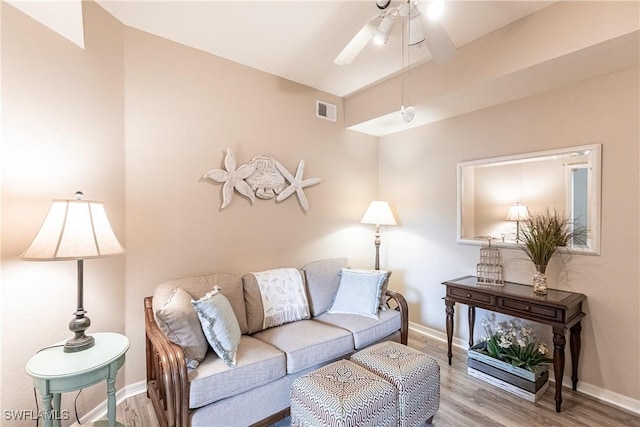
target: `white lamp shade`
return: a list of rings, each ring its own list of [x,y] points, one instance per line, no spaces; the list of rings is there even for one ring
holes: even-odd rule
[[[529,219],[529,214],[527,206],[517,203],[510,207],[507,215],[506,220],[511,221],[523,221]]]
[[[48,213],[40,229],[31,244],[20,258],[26,260],[72,260],[103,257],[122,254],[125,250],[118,241],[110,225],[102,202],[83,200],[53,200]]]
[[[388,203],[384,201],[372,201],[364,215],[361,220],[361,223],[365,224],[386,225],[398,225],[394,217],[390,207]]]

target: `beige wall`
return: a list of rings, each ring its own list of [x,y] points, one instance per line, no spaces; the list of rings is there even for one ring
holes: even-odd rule
[[[134,30],[126,30],[126,183],[127,205],[126,332],[132,343],[126,368],[128,384],[144,379],[143,298],[151,294],[155,285],[177,276],[223,271],[241,273],[285,266],[297,266],[322,257],[347,256],[354,265],[370,267],[373,261],[373,229],[357,223],[377,191],[377,139],[345,130],[341,118],[338,123],[315,119],[315,100],[320,99],[340,105],[340,100],[306,87]],[[295,195],[282,202],[256,199],[254,206],[237,192],[228,207],[221,211],[221,184],[200,180],[201,176],[210,169],[222,167],[226,146],[234,152],[239,165],[247,162],[255,155],[266,153],[273,155],[294,174],[300,159],[307,161],[303,177],[321,177],[322,183],[305,189],[309,204],[309,212],[302,211]]]
[[[2,332],[1,397],[2,425],[26,425],[5,419],[5,410],[35,410],[32,383],[25,371],[26,362],[39,349],[70,337],[67,326],[76,307],[76,262],[26,262],[18,259],[38,230],[53,198],[72,198],[76,190],[82,190],[87,198],[102,200],[115,232],[125,246],[124,119],[123,33],[121,25],[102,9],[91,3],[85,5],[86,51],[79,48],[2,1],[2,222],[1,226],[2,266],[1,302]],[[85,290],[84,305],[92,322],[90,332],[110,331],[124,332],[125,256],[85,261]],[[101,384],[84,391],[78,401],[80,416],[92,409],[105,399],[107,387]],[[63,396],[63,409],[69,410],[74,422],[73,394]],[[121,387],[126,383],[121,376],[116,386]]]
[[[368,267],[373,261],[373,229],[359,224],[360,217],[377,192],[377,139],[343,129],[341,100],[303,86],[122,26],[96,5],[87,3],[85,16],[86,52],[80,49],[3,3],[3,64],[2,311],[2,384],[15,384],[3,393],[2,409],[35,409],[30,381],[23,369],[28,359],[39,348],[68,337],[67,324],[75,305],[75,263],[27,263],[16,259],[30,241],[46,213],[51,198],[71,197],[80,186],[86,195],[103,200],[115,230],[128,251],[123,257],[85,262],[85,304],[93,323],[90,331],[124,331],[132,343],[117,387],[134,384],[145,379],[143,300],[159,282],[183,275],[225,271],[241,273],[283,266],[297,266],[322,257],[347,256],[354,266]],[[294,174],[299,161],[306,160],[305,177],[322,177],[322,183],[305,189],[310,209],[304,213],[295,195],[282,202],[258,200],[253,205],[236,193],[230,206],[221,212],[221,185],[200,179],[207,170],[222,167],[226,146],[235,153],[239,166],[259,154],[272,154]],[[339,120],[337,124],[315,118],[315,99],[339,104]],[[104,386],[93,387],[80,398],[80,416],[105,400]],[[63,396],[63,409],[74,402]]]
[[[382,138],[380,142],[380,195],[396,208],[402,227],[392,230],[388,239],[388,267],[393,270],[392,286],[403,292],[409,301],[411,321],[437,331],[444,331],[443,281],[468,274],[474,274],[480,248],[456,244],[456,163],[462,161],[596,143],[603,143],[602,184],[602,235],[601,256],[574,255],[564,266],[559,259],[553,260],[548,271],[552,286],[583,293],[587,296],[583,326],[579,389],[630,407],[636,407],[640,394],[640,337],[636,331],[639,324],[640,277],[637,266],[640,258],[639,207],[639,70],[635,68],[581,82],[561,89],[478,111]],[[517,251],[502,249],[507,280],[529,282],[533,269]],[[466,341],[466,306],[456,307],[456,336]]]
[[[23,368],[29,357],[42,346],[68,337],[66,326],[75,305],[75,263],[27,263],[17,259],[35,233],[53,197],[69,197],[77,189],[104,201],[113,227],[128,251],[124,257],[87,261],[85,268],[85,304],[93,323],[91,330],[125,332],[132,343],[118,386],[135,384],[145,378],[142,300],[158,282],[178,276],[224,270],[241,273],[280,266],[296,266],[324,256],[348,256],[355,266],[369,267],[373,257],[372,228],[357,223],[370,200],[378,196],[391,202],[401,226],[383,228],[382,267],[394,270],[391,284],[409,298],[412,322],[440,331],[444,331],[443,280],[475,272],[479,247],[456,245],[456,162],[461,161],[599,142],[603,144],[603,215],[601,256],[575,256],[564,268],[560,262],[551,263],[549,274],[564,288],[587,294],[580,388],[622,401],[640,398],[637,358],[639,351],[639,228],[638,69],[612,74],[549,92],[441,121],[378,140],[343,129],[342,101],[311,89],[120,25],[99,7],[87,2],[85,21],[87,49],[83,51],[2,2],[2,287],[1,410],[34,409],[31,384]],[[257,200],[253,206],[237,193],[229,207],[220,212],[221,185],[199,179],[209,169],[222,167],[225,147],[231,147],[241,165],[262,152],[274,155],[293,173],[300,158],[306,161],[305,177],[322,177],[321,184],[306,189],[311,210],[303,212],[294,196],[282,202]],[[532,269],[513,252],[505,250],[507,279],[527,282]],[[335,124],[313,117],[316,98],[339,104],[339,122]],[[84,392],[80,399],[80,415],[105,400],[102,384]],[[457,309],[457,326],[466,323],[464,310]],[[72,407],[72,395],[63,398],[63,407]],[[459,327],[456,335],[464,340],[466,331]],[[354,116],[367,112],[354,105]]]

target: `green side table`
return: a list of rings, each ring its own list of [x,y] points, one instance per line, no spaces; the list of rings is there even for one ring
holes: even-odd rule
[[[44,422],[44,427],[60,426],[60,414],[61,393],[79,390],[106,380],[108,400],[107,411],[107,420],[96,422],[95,426],[106,425],[110,427],[123,426],[116,419],[115,383],[118,370],[124,364],[125,354],[129,347],[129,341],[126,336],[115,333],[94,333],[95,345],[87,350],[73,353],[65,353],[63,349],[64,341],[58,343],[35,354],[26,365],[26,371],[33,379],[34,384],[39,390],[43,400]]]

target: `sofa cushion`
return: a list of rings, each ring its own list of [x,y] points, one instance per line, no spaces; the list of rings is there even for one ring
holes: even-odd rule
[[[350,353],[354,350],[353,335],[347,330],[311,320],[302,320],[286,324],[259,332],[252,336],[277,348],[286,354],[287,372],[289,374],[298,372],[312,366],[328,362]]]
[[[164,299],[163,303],[158,305],[154,312],[156,322],[163,333],[174,343],[180,345],[183,349],[187,362],[188,368],[195,368],[205,358],[208,348],[208,344],[202,329],[196,312],[191,304],[192,296],[182,289],[174,286],[173,290],[166,299],[161,296],[158,297],[158,301]],[[172,289],[168,286],[165,290]],[[157,301],[154,296],[154,303]]]
[[[387,276],[387,271],[369,270],[342,269],[341,273],[340,284],[333,303],[327,312],[332,313],[340,313],[357,314],[377,318],[380,305],[383,284],[385,283]]]
[[[286,375],[286,362],[284,353],[265,343],[250,336],[242,335],[236,357],[237,363],[235,368],[230,368],[212,352],[208,353],[206,358],[201,362],[197,369],[189,371],[190,389],[190,408],[198,408],[213,402],[242,393],[268,383]]]
[[[216,286],[220,287],[220,291],[229,301],[235,314],[242,333],[246,334],[248,330],[247,325],[247,317],[244,298],[242,279],[240,275],[228,273],[213,273],[215,274],[200,276],[191,276],[175,279],[161,284],[156,287],[153,298],[153,306],[154,312],[165,302],[176,287],[180,287],[192,296],[192,298],[197,300],[209,292]]]
[[[337,314],[325,313],[313,319],[316,321],[346,329],[353,334],[355,349],[359,350],[368,346],[392,334],[401,328],[401,316],[399,311],[393,310],[388,310],[379,312],[379,319],[353,314]]]
[[[348,267],[348,260],[345,258],[332,258],[315,261],[307,264],[301,267],[305,274],[307,286],[311,315],[315,317],[325,312],[332,304],[340,283],[340,275],[342,268]]]
[[[241,333],[238,323],[231,306],[227,298],[219,292],[217,285],[213,290],[198,300],[192,300],[191,302],[199,318],[204,334],[215,353],[230,367],[235,367],[236,363],[236,353],[240,341]]]

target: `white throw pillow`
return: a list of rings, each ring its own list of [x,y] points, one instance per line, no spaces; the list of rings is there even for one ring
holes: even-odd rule
[[[307,319],[310,317],[309,305],[304,284],[303,276],[300,271],[294,268],[282,268],[252,273],[256,280],[261,296],[264,314],[262,329],[265,329],[300,320]]]
[[[375,318],[377,319],[383,285],[386,281],[387,275],[387,271],[348,269],[344,268],[341,272],[340,283],[337,293],[332,306],[327,313],[338,313],[357,314]]]
[[[235,367],[236,363],[236,355],[241,337],[241,333],[238,322],[231,305],[226,297],[219,292],[219,288],[215,287],[213,290],[198,300],[192,300],[191,302],[200,320],[205,337],[215,352],[224,362],[228,367]]]

